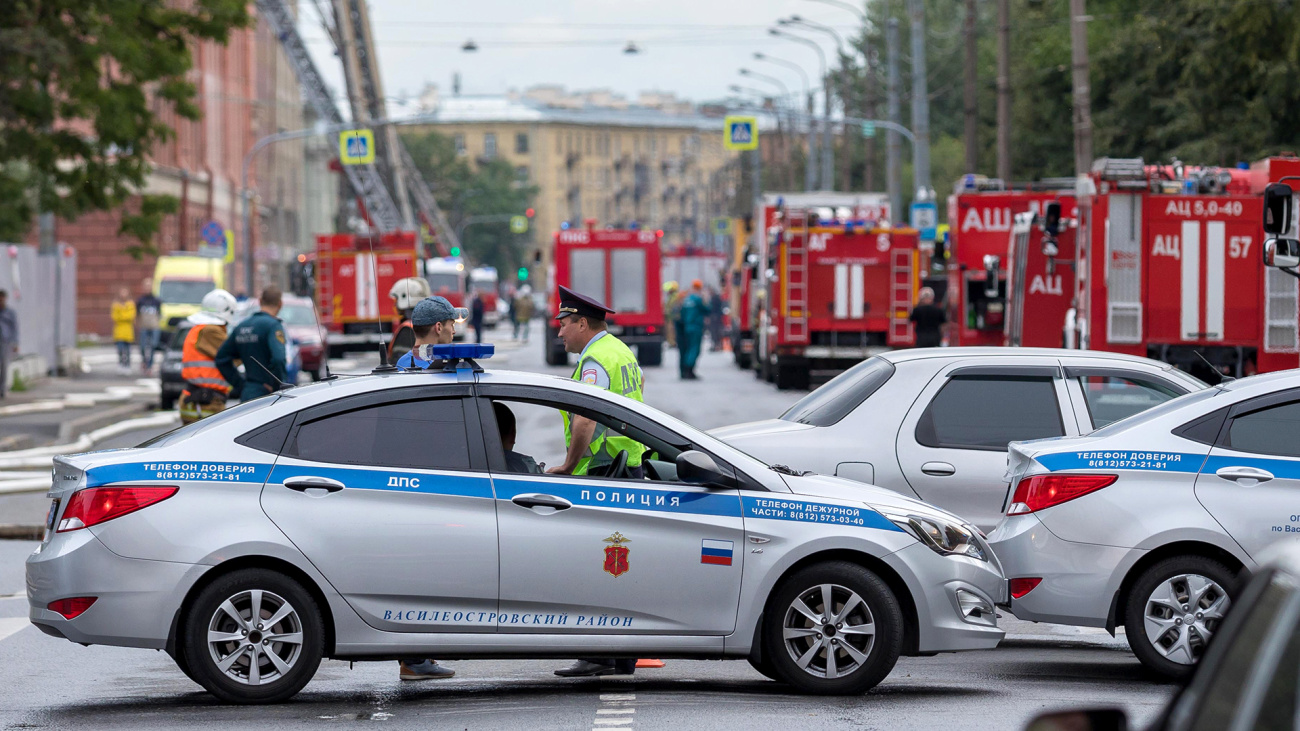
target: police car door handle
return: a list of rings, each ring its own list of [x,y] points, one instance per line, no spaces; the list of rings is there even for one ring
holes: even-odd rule
[[[955,473],[955,468],[952,464],[944,462],[926,462],[921,467],[921,471],[925,474],[935,476],[949,476]]]
[[[328,478],[313,476],[303,476],[301,477],[295,477],[284,481],[284,486],[290,489],[303,492],[309,489],[322,489],[331,493],[339,491],[344,489],[345,485],[339,481]]]
[[[557,510],[563,510],[572,507],[572,503],[562,498],[545,494],[532,493],[518,495],[512,498],[512,502],[522,507],[528,508],[547,507]]]
[[[1223,479],[1235,481],[1246,480],[1253,480],[1257,482],[1264,482],[1274,478],[1273,474],[1264,470],[1250,467],[1240,466],[1229,466],[1217,470],[1215,474]]]

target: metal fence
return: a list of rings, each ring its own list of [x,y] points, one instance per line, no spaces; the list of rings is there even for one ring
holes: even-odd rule
[[[20,332],[19,355],[42,357],[49,368],[57,368],[62,361],[58,356],[60,348],[70,351],[76,346],[77,257],[73,247],[59,244],[57,254],[42,255],[34,245],[0,244],[0,288],[8,292],[8,306],[17,312]]]

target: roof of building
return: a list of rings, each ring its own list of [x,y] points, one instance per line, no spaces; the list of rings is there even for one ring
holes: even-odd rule
[[[511,98],[504,95],[465,95],[440,98],[435,108],[421,112],[419,116],[430,124],[475,123],[493,122],[573,124],[599,126],[681,128],[715,131],[723,130],[724,120],[718,117],[709,117],[699,114],[675,114],[652,108],[631,106],[625,109],[587,106],[582,108],[551,107],[525,98]]]

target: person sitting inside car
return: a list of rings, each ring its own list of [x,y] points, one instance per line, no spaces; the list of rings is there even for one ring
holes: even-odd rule
[[[507,469],[514,473],[522,473],[541,474],[543,470],[532,457],[513,451],[516,440],[516,420],[514,414],[503,402],[493,402],[493,406],[505,455]]]

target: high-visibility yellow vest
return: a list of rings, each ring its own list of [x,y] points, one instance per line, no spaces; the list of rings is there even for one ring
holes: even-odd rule
[[[610,378],[609,391],[643,403],[643,374],[635,356],[625,344],[612,335],[606,333],[590,343],[580,358],[572,376],[573,380],[581,380],[584,362],[591,361],[599,364],[606,372]],[[628,437],[616,434],[608,434],[608,429],[597,422],[595,434],[586,454],[572,473],[578,475],[586,474],[590,468],[611,463],[620,451],[628,451],[628,467],[641,466],[645,446]],[[567,411],[563,416],[566,449],[571,443],[571,420]]]

